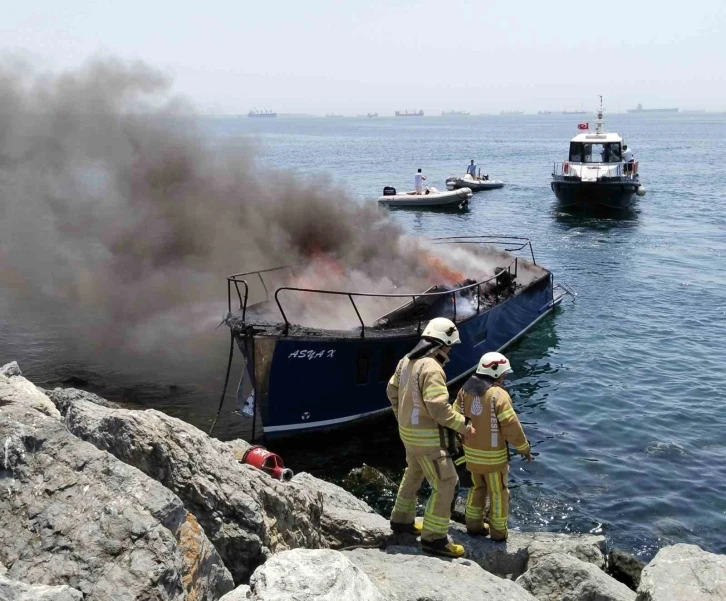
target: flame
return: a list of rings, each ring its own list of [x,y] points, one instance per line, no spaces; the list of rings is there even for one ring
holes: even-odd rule
[[[306,254],[309,261],[306,266],[304,273],[294,278],[292,286],[301,288],[322,289],[339,286],[345,279],[345,270],[332,256],[322,250],[322,248],[315,242],[310,245],[310,247]]]
[[[447,284],[453,284],[461,282],[465,280],[465,275],[447,266],[440,258],[429,255],[427,255],[424,260],[431,270],[431,272],[438,282],[442,281]]]

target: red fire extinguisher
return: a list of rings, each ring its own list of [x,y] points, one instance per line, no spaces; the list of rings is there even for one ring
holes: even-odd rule
[[[278,455],[269,451],[262,446],[256,445],[247,450],[243,456],[242,462],[257,468],[271,475],[272,477],[286,482],[291,480],[293,476],[293,472],[290,468],[285,468],[282,458]]]

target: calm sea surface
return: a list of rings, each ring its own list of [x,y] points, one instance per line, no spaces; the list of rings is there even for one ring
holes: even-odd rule
[[[446,175],[462,172],[473,157],[484,171],[508,184],[504,189],[476,194],[467,213],[395,211],[391,217],[411,233],[427,236],[497,233],[527,236],[532,240],[537,260],[579,293],[576,301],[565,305],[508,352],[515,372],[509,386],[522,422],[539,456],[533,464],[512,462],[512,522],[516,528],[576,532],[604,532],[614,545],[648,558],[663,544],[689,542],[726,554],[726,161],[726,117],[722,115],[610,115],[605,129],[622,133],[640,162],[641,181],[648,191],[633,214],[615,218],[577,217],[558,212],[549,184],[552,162],[563,160],[579,116],[549,116],[301,119],[281,118],[274,120],[214,119],[204,125],[221,149],[251,135],[258,142],[263,163],[297,171],[344,186],[357,201],[378,197],[384,185],[410,189],[418,166],[429,176],[428,183],[444,190]],[[214,411],[224,369],[226,334],[220,330],[219,377],[205,382],[136,375],[68,361],[51,328],[19,329],[0,311],[0,359],[17,359],[29,377],[41,384],[67,381],[145,406],[152,406],[204,426]],[[403,454],[393,424],[345,437],[327,437],[314,446],[279,446],[290,466],[337,479],[365,461],[397,480],[403,467]],[[234,420],[224,426],[223,435],[235,435]],[[220,288],[220,316],[225,303],[223,284]],[[377,504],[385,510],[388,498]]]

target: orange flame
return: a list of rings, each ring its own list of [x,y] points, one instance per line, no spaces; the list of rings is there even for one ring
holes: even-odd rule
[[[431,270],[432,275],[440,282],[442,281],[447,284],[453,284],[461,282],[465,280],[464,274],[448,267],[440,258],[429,255],[425,257],[425,261]]]
[[[343,279],[345,272],[344,268],[332,257],[321,249],[319,245],[313,242],[306,254],[309,260],[306,270],[304,274],[294,278],[292,285],[296,287],[305,288],[323,288],[334,286],[336,281]]]

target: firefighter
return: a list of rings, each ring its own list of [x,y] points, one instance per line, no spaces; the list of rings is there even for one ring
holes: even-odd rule
[[[463,444],[467,469],[471,474],[473,485],[468,494],[465,513],[468,534],[485,536],[488,532],[493,540],[504,541],[507,537],[507,526],[509,507],[509,491],[507,485],[509,466],[509,443],[528,460],[532,461],[531,448],[512,406],[511,398],[503,386],[503,379],[512,372],[508,359],[500,353],[490,352],[482,356],[475,372],[462,388],[457,396],[454,408],[465,417],[465,422],[473,424],[475,433]],[[484,508],[488,497],[490,505],[488,517],[484,518]]]
[[[396,532],[421,533],[421,547],[423,551],[446,557],[462,557],[465,552],[464,547],[448,541],[448,531],[452,504],[458,479],[450,453],[451,442],[449,429],[468,437],[474,433],[474,427],[466,424],[463,416],[455,411],[450,403],[443,366],[448,362],[451,346],[460,342],[458,331],[454,323],[447,318],[435,318],[428,323],[417,346],[400,361],[387,386],[387,394],[398,422],[400,436],[405,448],[407,466],[402,479],[391,518],[391,528]],[[429,483],[433,491],[426,505],[422,530],[415,522],[417,494],[424,477]]]

